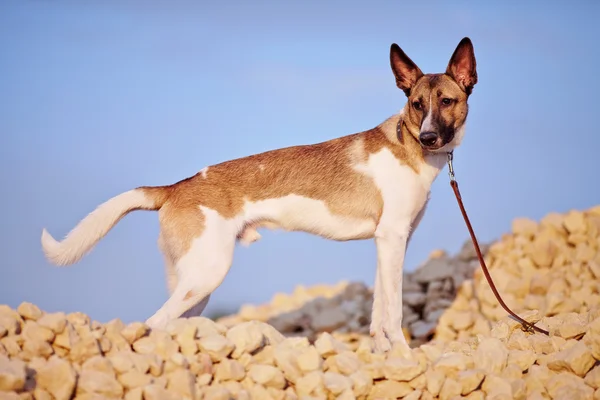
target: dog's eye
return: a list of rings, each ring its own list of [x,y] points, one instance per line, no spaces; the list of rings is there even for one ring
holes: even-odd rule
[[[452,99],[448,98],[443,98],[442,100],[442,104],[445,105],[450,105],[452,103]]]
[[[414,101],[412,104],[415,109],[417,110],[421,110],[421,103],[418,101]]]

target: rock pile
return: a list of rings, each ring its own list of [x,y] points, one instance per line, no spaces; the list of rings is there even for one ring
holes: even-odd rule
[[[226,326],[234,326],[239,323],[254,320],[266,322],[274,327],[286,336],[305,336],[312,342],[320,333],[327,332],[341,338],[349,336],[343,334],[368,334],[373,300],[372,290],[363,283],[343,281],[334,286],[319,285],[309,288],[299,285],[292,294],[277,293],[270,303],[258,306],[244,305],[238,314],[221,318],[217,321]],[[479,264],[473,245],[470,240],[464,243],[460,252],[451,258],[446,252],[439,250],[432,252],[428,260],[411,273],[405,273],[403,280],[403,298],[404,312],[403,325],[407,339],[411,340],[411,345],[415,346],[427,342],[432,336],[439,318],[452,303],[461,284],[472,277]],[[489,245],[481,244],[480,248],[484,256],[488,250]]]
[[[508,234],[489,248],[486,261],[493,279],[506,304],[515,312],[537,318],[557,316],[580,315],[600,305],[600,205],[585,212],[572,211],[564,215],[553,213],[547,215],[538,223],[528,219],[517,219],[513,221],[512,234]],[[476,334],[489,335],[491,323],[505,317],[506,313],[497,302],[481,270],[476,270],[473,280],[467,281],[462,285],[450,309],[445,312],[436,330],[436,337],[443,340],[467,337]]]
[[[600,399],[600,206],[584,212],[573,211],[565,215],[551,214],[538,223],[524,219],[514,221],[513,232],[489,247],[487,259],[491,272],[507,304],[524,317],[549,331],[550,336],[525,331],[499,308],[480,273],[460,284],[457,298],[441,316],[432,340],[413,349],[411,359],[402,358],[396,347],[386,354],[372,353],[369,335],[339,333],[341,340],[326,332],[315,334],[314,344],[306,336],[286,337],[270,325],[259,321],[245,321],[230,327],[203,317],[173,320],[165,331],[151,331],[142,323],[124,324],[116,319],[103,325],[80,313],[44,313],[33,304],[23,303],[16,310],[0,305],[0,399],[181,399],[414,399]],[[344,285],[339,294],[352,286]]]

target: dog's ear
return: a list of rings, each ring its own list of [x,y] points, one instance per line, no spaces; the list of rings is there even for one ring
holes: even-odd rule
[[[423,76],[422,72],[418,67],[404,52],[396,43],[392,43],[390,50],[390,61],[392,70],[395,76],[397,86],[409,97],[412,88],[419,78]]]
[[[471,41],[467,36],[460,41],[451,58],[447,67],[446,73],[452,77],[466,93],[468,95],[470,95],[474,86],[478,80],[476,68],[476,61],[473,46]]]

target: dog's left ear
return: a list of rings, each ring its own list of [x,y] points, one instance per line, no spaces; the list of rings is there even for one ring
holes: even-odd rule
[[[447,67],[446,73],[452,77],[459,85],[464,90],[467,95],[470,95],[474,86],[478,80],[476,68],[476,61],[473,46],[471,41],[467,36],[460,41],[451,58]]]

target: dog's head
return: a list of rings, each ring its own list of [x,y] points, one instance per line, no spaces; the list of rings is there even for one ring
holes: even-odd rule
[[[449,151],[460,144],[468,111],[467,100],[477,82],[476,62],[473,46],[470,39],[465,37],[459,43],[450,60],[445,73],[441,74],[424,74],[419,68],[403,51],[396,43],[392,44],[390,51],[390,61],[397,85],[406,94],[408,101],[404,109],[404,119],[409,131],[421,145],[425,149],[429,151]]]

